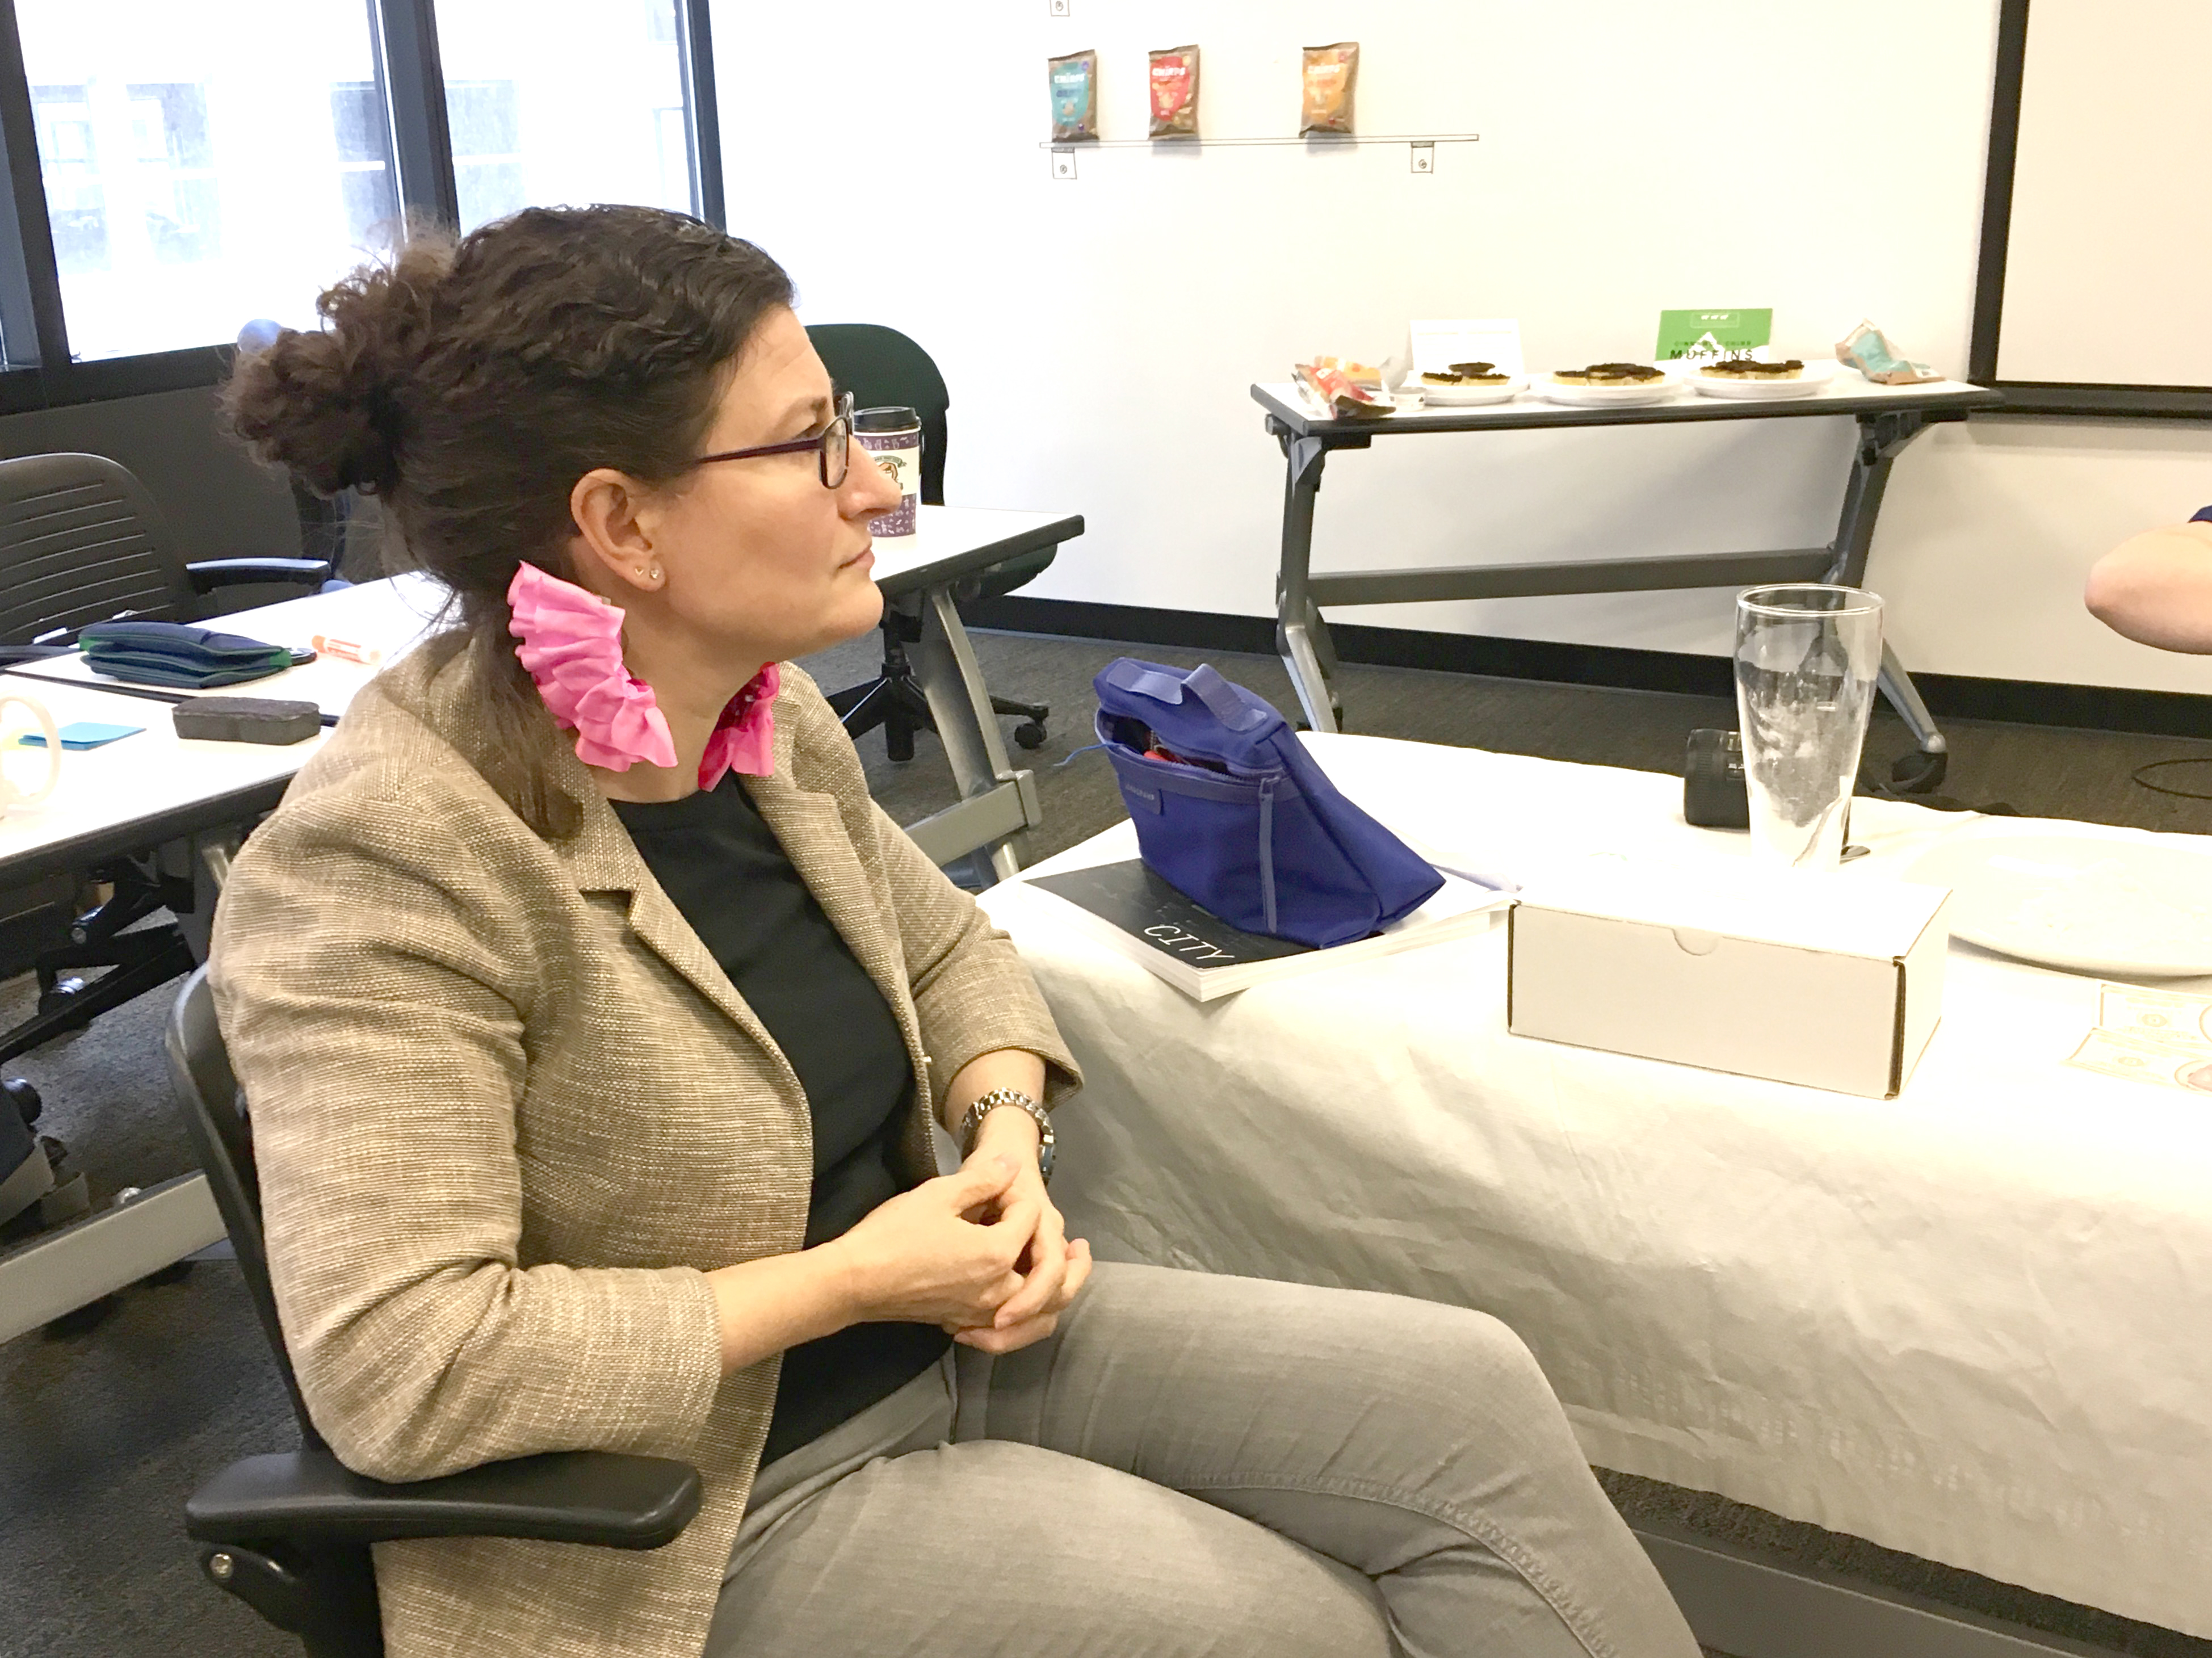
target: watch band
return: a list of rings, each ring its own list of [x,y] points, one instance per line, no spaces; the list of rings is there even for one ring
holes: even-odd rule
[[[1039,1164],[1041,1175],[1049,1182],[1055,1155],[1055,1138],[1048,1111],[1026,1093],[1016,1089],[1001,1087],[989,1090],[972,1103],[963,1117],[958,1135],[963,1157],[971,1153],[984,1118],[994,1109],[1009,1106],[1025,1111],[1037,1125],[1040,1133]]]

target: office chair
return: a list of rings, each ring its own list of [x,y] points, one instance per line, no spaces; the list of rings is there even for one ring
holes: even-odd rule
[[[861,407],[892,405],[914,408],[921,416],[923,436],[921,501],[942,506],[949,392],[933,360],[911,338],[891,328],[870,324],[810,325],[807,332],[834,381]],[[935,728],[925,696],[906,659],[906,648],[921,638],[919,610],[887,603],[881,624],[885,657],[878,678],[831,695],[829,701],[854,738],[881,725],[890,759],[911,760],[915,731]],[[972,592],[993,597],[1002,596],[1028,583],[1051,564],[1057,549],[1048,548],[1011,559],[982,573]],[[994,711],[1022,719],[1013,735],[1020,747],[1035,750],[1046,741],[1048,707],[992,695]]]
[[[167,1026],[166,1042],[173,1083],[186,1129],[206,1175],[301,1430],[299,1450],[246,1458],[215,1475],[186,1501],[186,1527],[208,1578],[301,1641],[310,1658],[378,1658],[383,1649],[370,1544],[404,1539],[501,1537],[635,1549],[657,1549],[677,1538],[697,1512],[702,1492],[696,1470],[672,1460],[597,1451],[553,1453],[495,1463],[434,1479],[390,1485],[356,1475],[337,1461],[312,1424],[288,1357],[269,1279],[247,1112],[223,1047],[204,967],[183,985]]]
[[[36,659],[66,651],[78,628],[120,616],[188,621],[200,615],[206,597],[223,586],[275,581],[314,591],[332,574],[327,561],[289,558],[236,558],[189,563],[181,557],[149,493],[125,467],[96,454],[57,453],[0,460],[0,660],[36,671]],[[35,1017],[0,1036],[1,1065],[189,970],[194,957],[175,924],[136,926],[161,908],[191,908],[191,881],[163,872],[155,857],[120,859],[0,893],[0,974],[37,967],[40,995]],[[38,1183],[37,1163],[57,1162],[64,1153],[58,1141],[36,1141],[27,1157],[11,1127],[0,1140],[0,1193],[11,1178]],[[55,1224],[81,1212],[82,1190],[63,1169],[51,1169],[41,1224]],[[21,1083],[3,1083],[27,1122],[37,1116],[37,1094]],[[87,884],[108,890],[98,903],[79,914],[76,895]],[[0,1200],[1,1224],[28,1207]]]

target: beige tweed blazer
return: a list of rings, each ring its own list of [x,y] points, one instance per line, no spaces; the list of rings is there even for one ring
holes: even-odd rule
[[[392,1658],[696,1655],[702,1648],[774,1404],[779,1359],[725,1376],[707,1269],[800,1247],[811,1181],[811,1114],[791,1066],[648,872],[617,817],[547,719],[556,780],[585,805],[580,831],[552,843],[532,832],[481,775],[477,683],[468,658],[426,647],[374,681],[236,859],[216,914],[211,964],[220,1022],[250,1107],[271,1272],[287,1345],[313,1419],[344,1463],[380,1479],[415,1479],[532,1453],[589,1447],[684,1458],[702,1472],[704,1506],[678,1540],[652,1553],[490,1539],[381,1544],[375,1564]],[[1045,1059],[1054,1099],[1077,1085],[1073,1064],[1014,948],[870,800],[853,746],[813,683],[788,666],[775,707],[774,774],[745,783],[809,888],[896,1011],[919,1082],[906,1147],[915,1171],[928,1170],[933,1092],[980,1053],[1016,1047]]]

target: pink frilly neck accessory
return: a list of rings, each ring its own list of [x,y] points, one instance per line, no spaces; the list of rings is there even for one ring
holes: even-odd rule
[[[577,733],[576,753],[586,765],[622,772],[640,762],[666,768],[678,763],[670,728],[650,687],[629,673],[621,653],[623,610],[580,586],[559,580],[526,561],[519,565],[507,592],[518,655],[559,726]],[[697,779],[702,791],[715,788],[729,771],[764,777],[773,770],[773,703],[780,687],[779,666],[771,661],[724,708],[702,756]]]

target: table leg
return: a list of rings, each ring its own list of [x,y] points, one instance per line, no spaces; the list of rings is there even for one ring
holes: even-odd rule
[[[1879,689],[1900,715],[1917,746],[1926,755],[1939,756],[1948,754],[1948,744],[1893,647],[1886,641],[1878,680]],[[1933,779],[1923,786],[1934,787]]]
[[[1927,428],[1928,421],[1914,412],[1893,412],[1858,417],[1858,440],[1840,513],[1827,581],[1850,586],[1863,584],[1879,511],[1896,456]],[[1901,717],[1923,758],[1916,763],[1909,757],[1899,765],[1899,786],[1911,792],[1929,791],[1940,785],[1948,766],[1948,744],[1893,648],[1886,641],[1877,687]]]
[[[969,814],[967,804],[1005,795],[1002,805],[1018,807],[1011,827],[1033,827],[1041,821],[1032,773],[1011,768],[986,684],[949,587],[929,589],[922,601],[922,636],[916,648],[915,669],[963,804],[926,822],[934,825],[957,813],[984,822],[984,814]],[[1001,879],[1018,872],[1019,865],[1002,829],[994,822],[989,831],[957,851],[988,849],[989,865]],[[916,838],[941,863],[954,855],[940,835],[917,835]],[[948,820],[940,829],[955,828]]]
[[[1336,659],[1324,622],[1308,592],[1315,501],[1326,458],[1326,447],[1316,439],[1284,435],[1286,471],[1278,595],[1279,613],[1278,645],[1309,726],[1317,732],[1335,732],[1340,728],[1340,708],[1329,680]]]

